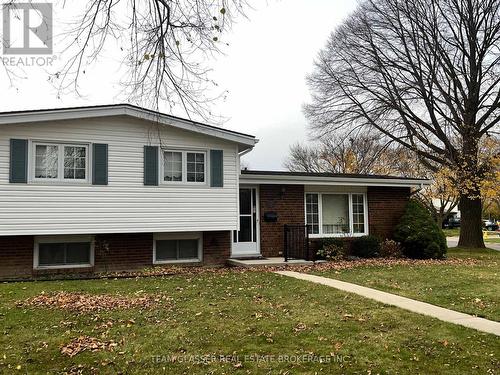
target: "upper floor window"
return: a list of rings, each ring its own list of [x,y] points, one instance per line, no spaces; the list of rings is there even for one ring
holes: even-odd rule
[[[168,150],[163,152],[163,181],[167,183],[177,182],[178,183],[195,183],[204,184],[206,181],[206,152],[179,151],[175,150]]]
[[[164,153],[164,181],[173,181],[182,182],[183,178],[182,152],[174,152],[168,151]]]
[[[205,182],[205,153],[197,153],[187,152],[187,182]]]
[[[365,194],[347,193],[343,194],[335,193],[306,193],[306,219],[307,223],[310,227],[310,233],[313,235],[329,237],[338,236],[354,236],[367,234],[366,200]]]
[[[60,181],[88,181],[88,145],[59,144],[53,143],[34,143],[34,159],[32,163],[33,167],[33,180]]]

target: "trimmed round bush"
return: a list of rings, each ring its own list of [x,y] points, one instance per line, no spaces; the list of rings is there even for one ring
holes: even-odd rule
[[[364,258],[369,258],[378,257],[380,253],[380,241],[378,237],[374,236],[364,236],[356,238],[352,241],[351,247],[351,251],[353,255]]]
[[[422,204],[415,200],[410,200],[407,206],[404,214],[396,228],[394,234],[394,239],[401,243],[404,255],[410,258],[419,259],[428,259],[432,258],[439,259],[445,256],[447,249],[446,239],[444,234],[433,219],[428,211]]]

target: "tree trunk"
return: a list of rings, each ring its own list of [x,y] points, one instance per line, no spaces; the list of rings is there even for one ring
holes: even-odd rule
[[[473,200],[467,193],[460,196],[460,203],[459,205],[461,214],[460,233],[458,246],[466,248],[484,248],[485,246],[482,233],[482,208],[481,199],[477,197]]]
[[[444,218],[443,214],[439,213],[438,214],[436,217],[436,221],[437,225],[440,229],[443,229],[443,224]]]

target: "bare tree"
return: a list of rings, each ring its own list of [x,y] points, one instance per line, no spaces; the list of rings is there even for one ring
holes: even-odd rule
[[[85,9],[71,29],[65,32],[66,47],[65,52],[69,57],[51,79],[61,93],[68,91],[78,92],[80,80],[87,70],[97,67],[98,59],[118,45],[127,57],[120,63],[127,68],[122,84],[124,91],[130,101],[157,108],[160,100],[171,107],[180,106],[188,116],[194,115],[206,119],[211,117],[210,108],[212,102],[217,96],[209,97],[206,90],[218,86],[210,77],[210,69],[207,63],[213,56],[222,53],[221,47],[227,44],[220,39],[231,26],[236,15],[243,15],[247,0],[92,0],[84,3]],[[69,3],[65,5],[77,9],[77,5]]]
[[[307,79],[312,92],[312,102],[304,108],[315,134],[323,135],[342,129],[363,129],[380,134],[414,152],[422,162],[431,168],[446,167],[456,171],[462,216],[459,246],[470,247],[484,247],[481,229],[481,182],[491,165],[490,160],[481,160],[478,147],[480,140],[485,137],[498,135],[500,116],[500,0],[363,0],[355,12],[332,35],[315,63],[315,72]]]
[[[416,171],[414,160],[410,158],[407,152],[399,147],[393,147],[378,136],[363,134],[344,136],[337,134],[333,136],[327,136],[320,138],[317,142],[310,145],[296,144],[290,147],[290,154],[284,163],[284,167],[291,171],[316,172],[368,174],[391,174],[401,176],[414,176],[421,175],[420,171]],[[412,166],[408,167],[411,162]]]
[[[323,159],[324,152],[321,148],[321,145],[308,145],[297,143],[289,147],[290,154],[282,165],[290,171],[297,172],[318,173],[329,172],[333,172],[328,170],[326,163]]]

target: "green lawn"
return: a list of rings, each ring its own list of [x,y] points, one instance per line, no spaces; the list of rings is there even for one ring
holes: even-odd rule
[[[461,374],[469,373],[492,374],[500,371],[498,337],[415,314],[330,288],[265,272],[222,271],[224,272],[156,278],[74,281],[60,281],[0,284],[0,373],[94,373],[145,373],[188,374],[271,373],[275,374],[318,373],[438,373]],[[61,291],[106,295],[147,296],[165,296],[157,305],[147,309],[121,309],[96,312],[75,312],[43,307],[20,307],[16,304],[43,292],[49,293]],[[72,357],[61,354],[60,348],[75,338],[84,335],[118,343],[114,351],[83,352]],[[175,362],[168,356],[177,356]]]
[[[488,243],[500,243],[500,237],[496,238],[490,238],[492,237],[485,239],[485,243],[487,244]]]
[[[454,248],[448,250],[448,258],[472,258],[477,260],[477,264],[464,265],[462,264],[448,265],[435,264],[431,265],[393,266],[370,266],[360,267],[344,270],[328,270],[314,273],[366,286],[437,305],[494,320],[500,321],[500,252],[488,249],[466,250]]]
[[[454,228],[452,229],[443,229],[443,231],[446,237],[458,237],[460,233],[460,228]]]

